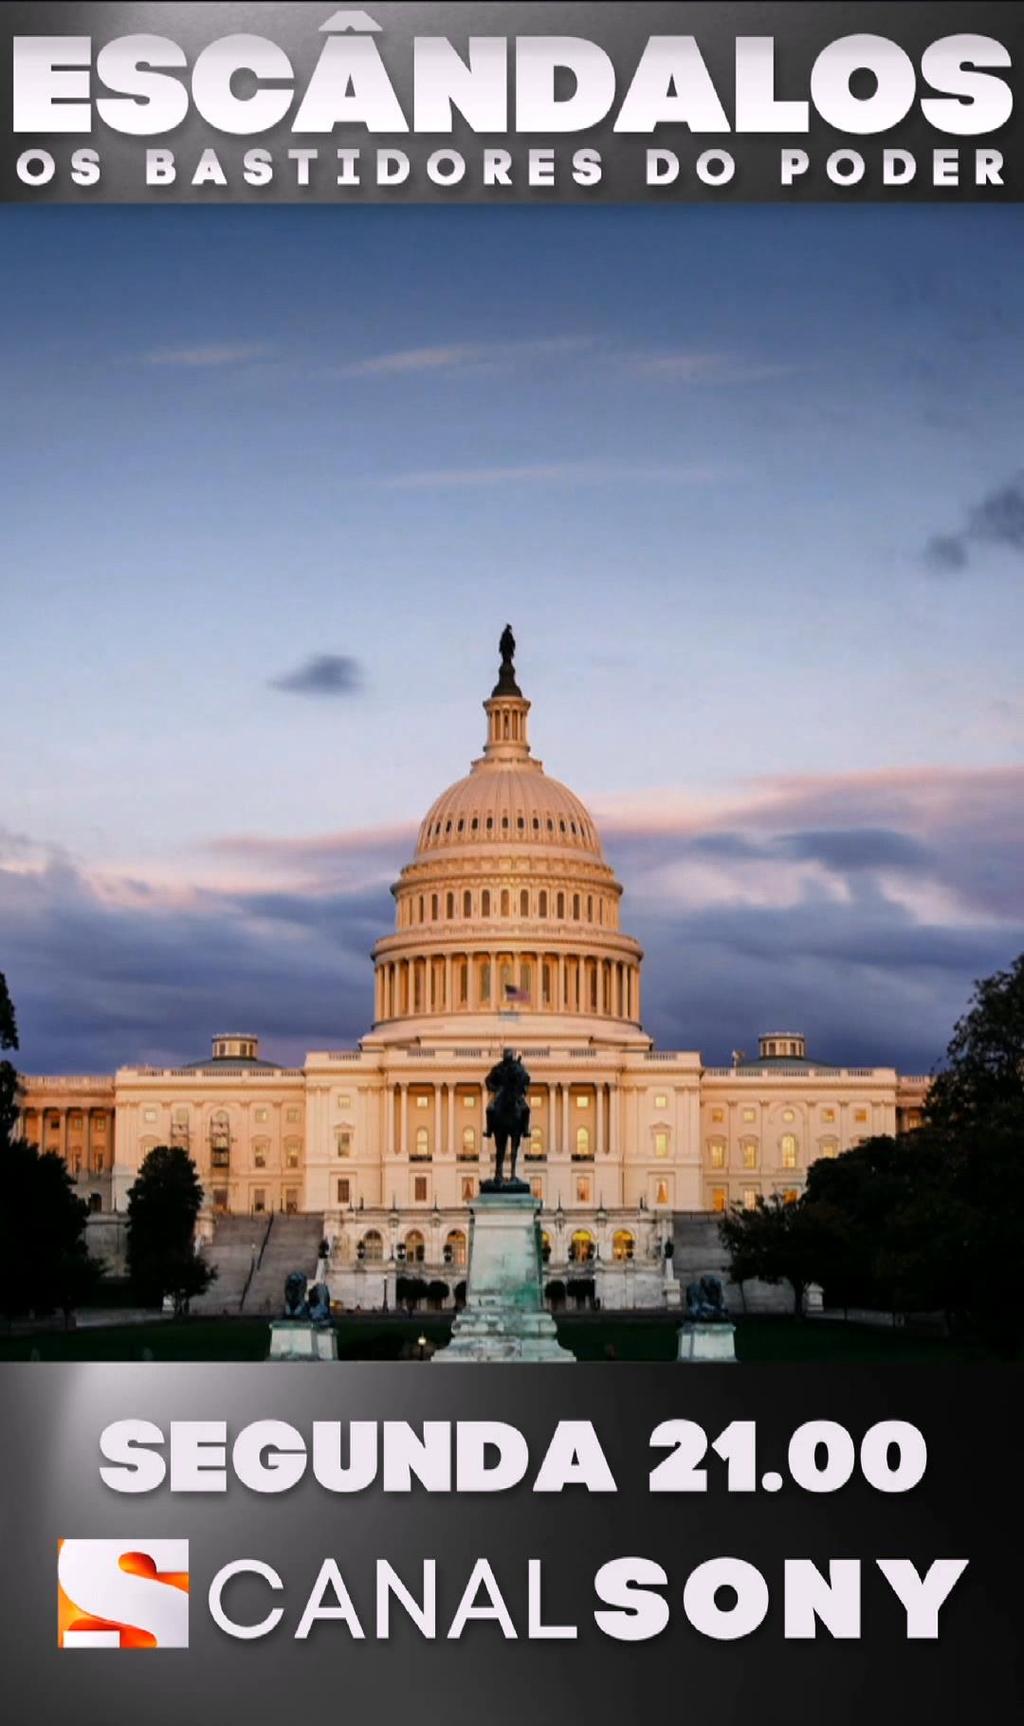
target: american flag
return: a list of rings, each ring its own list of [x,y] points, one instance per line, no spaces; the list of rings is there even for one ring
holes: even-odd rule
[[[504,993],[506,1001],[518,1002],[527,1001],[529,997],[526,991],[510,983],[506,983],[504,987]]]

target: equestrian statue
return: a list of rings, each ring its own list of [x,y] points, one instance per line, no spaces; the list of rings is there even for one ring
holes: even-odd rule
[[[490,1097],[486,1112],[485,1138],[493,1139],[495,1150],[494,1174],[492,1179],[481,1183],[482,1192],[506,1191],[529,1192],[529,1186],[516,1178],[516,1162],[521,1143],[530,1134],[530,1110],[527,1095],[530,1083],[530,1076],[519,1056],[511,1049],[505,1048],[500,1059],[486,1076],[485,1085]],[[509,1178],[504,1178],[505,1152],[510,1151]]]

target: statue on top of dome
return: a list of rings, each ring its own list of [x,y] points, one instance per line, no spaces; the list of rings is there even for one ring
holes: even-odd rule
[[[516,647],[516,641],[510,624],[506,623],[499,640],[500,666],[498,682],[492,692],[492,696],[507,694],[521,696],[521,692],[517,684],[515,676],[514,658]]]

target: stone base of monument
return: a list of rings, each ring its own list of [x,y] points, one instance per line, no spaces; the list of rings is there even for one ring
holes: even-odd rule
[[[336,1335],[333,1328],[315,1325],[305,1320],[279,1319],[270,1322],[270,1349],[268,1359],[274,1361],[336,1361],[338,1357]]]
[[[483,1362],[573,1363],[576,1358],[559,1344],[554,1321],[543,1305],[543,1273],[538,1218],[540,1203],[529,1191],[490,1188],[471,1203],[469,1258],[466,1304],[453,1323],[451,1342],[434,1356],[435,1363]]]
[[[677,1359],[681,1362],[700,1363],[736,1363],[734,1340],[735,1328],[732,1323],[719,1321],[688,1321],[681,1326],[678,1335]]]

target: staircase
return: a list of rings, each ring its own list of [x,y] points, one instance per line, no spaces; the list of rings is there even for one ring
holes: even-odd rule
[[[268,1216],[222,1217],[217,1220],[212,1242],[204,1249],[204,1258],[217,1269],[217,1277],[206,1291],[190,1303],[192,1313],[198,1315],[280,1315],[284,1305],[284,1283],[290,1271],[299,1270],[312,1279],[316,1272],[318,1246],[323,1234],[323,1218],[318,1215],[291,1215],[279,1213]]]
[[[685,1304],[685,1286],[705,1275],[715,1275],[721,1280],[729,1313],[780,1313],[790,1311],[793,1304],[788,1284],[770,1285],[752,1279],[741,1286],[730,1281],[730,1258],[719,1237],[717,1215],[713,1213],[675,1213],[673,1233],[674,1252],[673,1269],[681,1285]]]
[[[280,1316],[283,1311],[285,1281],[290,1272],[299,1270],[312,1280],[317,1268],[317,1250],[323,1235],[323,1216],[278,1213],[273,1216],[254,1270],[238,1309],[249,1315]]]

